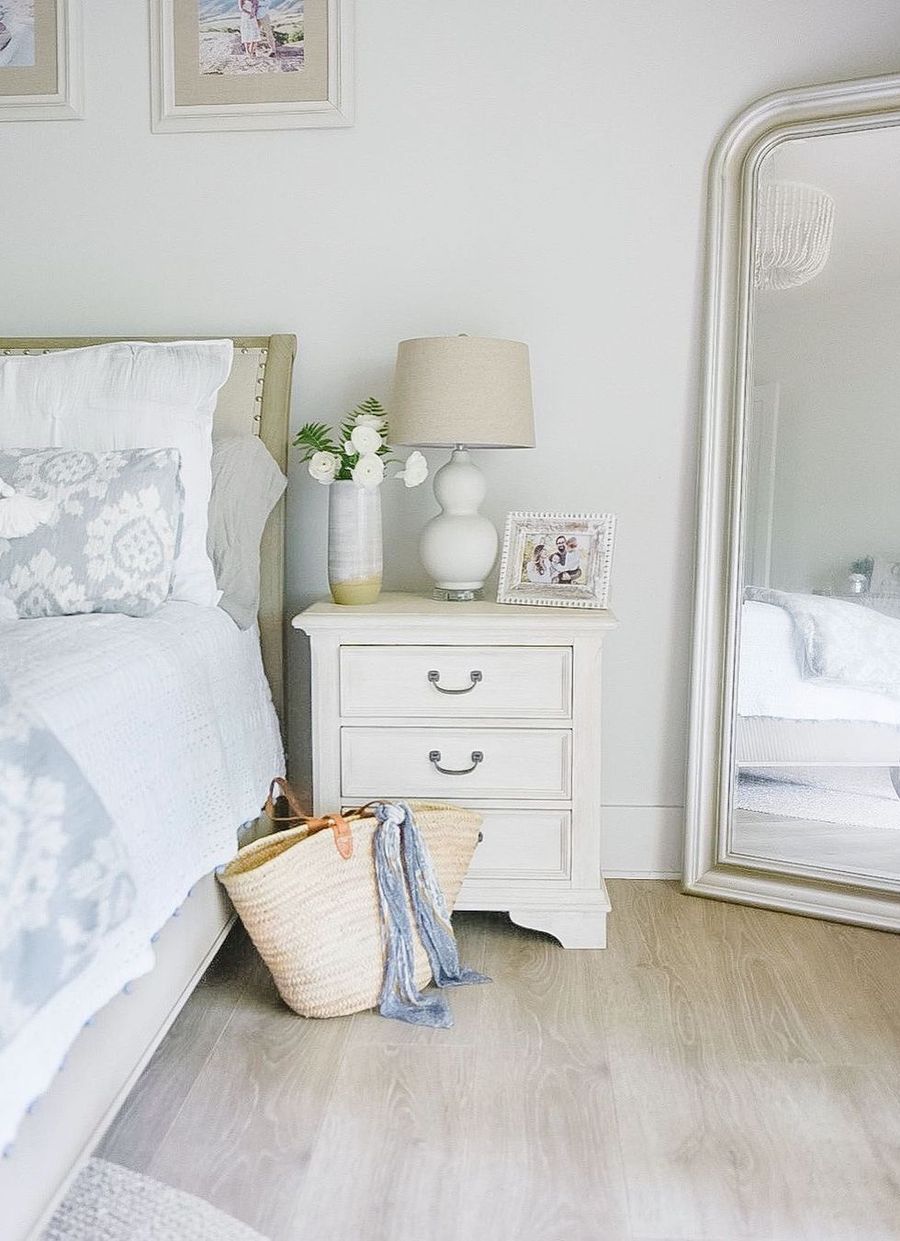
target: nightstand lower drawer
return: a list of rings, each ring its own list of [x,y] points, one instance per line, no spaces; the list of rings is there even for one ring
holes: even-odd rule
[[[341,793],[343,802],[370,797],[376,789],[385,797],[439,797],[447,800],[481,798],[569,798],[571,789],[571,731],[562,729],[438,728],[345,727],[341,731]]]
[[[571,813],[566,810],[534,809],[498,809],[475,807],[483,816],[482,839],[476,850],[466,879],[491,881],[545,879],[569,879],[571,871]]]

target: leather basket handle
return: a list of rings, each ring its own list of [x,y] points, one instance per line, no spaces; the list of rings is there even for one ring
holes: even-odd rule
[[[311,834],[330,827],[333,832],[335,845],[340,856],[345,860],[349,860],[353,852],[353,836],[349,821],[343,815],[335,814],[307,820],[307,826]]]
[[[342,814],[337,813],[316,817],[305,814],[298,797],[289,782],[284,777],[275,777],[271,783],[264,810],[272,823],[285,823],[291,826],[305,825],[310,836],[328,828],[332,830],[337,851],[344,860],[350,860],[353,852],[352,822],[371,815],[366,814],[368,806]],[[283,798],[291,813],[287,815],[279,815],[277,804],[279,797]]]
[[[275,777],[271,782],[264,808],[265,813],[273,823],[287,823],[295,825],[307,817],[293,788],[284,777]],[[283,797],[291,813],[284,815],[278,813],[277,801]]]

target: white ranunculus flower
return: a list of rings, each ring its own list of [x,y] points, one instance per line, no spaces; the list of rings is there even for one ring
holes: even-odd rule
[[[369,453],[360,457],[352,472],[352,478],[358,485],[366,489],[376,489],[383,480],[385,470],[382,458],[373,453]]]
[[[382,446],[382,437],[376,429],[367,425],[356,425],[351,434],[351,442],[355,451],[361,456],[377,453]]]
[[[408,489],[419,485],[428,477],[428,466],[424,455],[418,451],[413,451],[407,459],[402,470],[398,473],[397,477],[402,480]]]
[[[357,426],[367,426],[379,431],[383,430],[386,423],[386,416],[367,413],[361,413],[355,416],[355,422]]]
[[[333,482],[339,465],[339,459],[335,454],[325,451],[318,451],[313,454],[308,464],[308,472],[317,481],[326,485]]]

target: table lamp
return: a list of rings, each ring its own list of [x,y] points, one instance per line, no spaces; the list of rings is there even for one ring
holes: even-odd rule
[[[478,511],[487,491],[484,476],[469,454],[469,448],[534,447],[533,410],[528,346],[519,342],[462,335],[404,340],[398,346],[390,429],[392,442],[420,447],[452,447],[451,459],[434,475],[434,493],[441,511],[424,526],[419,546],[421,561],[434,582],[434,597],[461,602],[481,598],[484,581],[494,565],[499,537],[493,524]]]

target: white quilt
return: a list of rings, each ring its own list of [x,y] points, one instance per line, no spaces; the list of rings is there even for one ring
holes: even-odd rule
[[[768,716],[784,719],[866,721],[900,727],[900,698],[890,694],[848,685],[829,684],[805,678],[802,673],[802,653],[791,616],[781,607],[759,601],[748,601],[743,603],[739,671],[738,711],[741,716]]]
[[[900,696],[900,618],[868,605],[869,598],[858,604],[842,599],[751,587],[745,592],[748,599],[783,608],[792,619],[804,678],[828,684],[865,689]]]
[[[35,1014],[0,1055],[0,1150],[11,1141],[24,1110],[48,1088],[69,1046],[86,1021],[128,982],[153,968],[152,938],[200,878],[234,855],[237,827],[257,815],[271,777],[283,769],[282,741],[262,668],[257,629],[241,631],[222,609],[172,601],[146,619],[97,614],[0,623],[0,670],[12,689],[36,705],[94,787],[123,836],[137,890],[135,906],[129,918],[106,939],[91,963]]]

